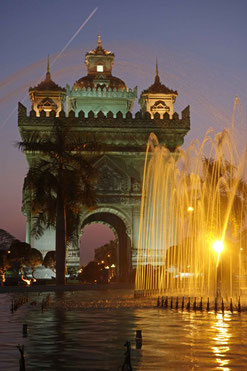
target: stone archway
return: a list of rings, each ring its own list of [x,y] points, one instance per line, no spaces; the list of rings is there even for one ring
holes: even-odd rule
[[[114,214],[107,212],[96,212],[91,214],[85,218],[82,224],[82,229],[88,224],[95,223],[100,222],[98,223],[103,223],[113,228],[116,232],[118,237],[119,244],[118,250],[119,248],[118,254],[119,260],[118,258],[119,264],[119,282],[128,282],[130,275],[132,266],[131,265],[131,241],[127,233],[127,227],[123,220],[118,216]]]

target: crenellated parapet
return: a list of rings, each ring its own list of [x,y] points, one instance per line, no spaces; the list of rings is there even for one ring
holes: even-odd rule
[[[33,109],[28,115],[26,108],[19,102],[18,119],[18,125],[23,136],[25,132],[38,131],[42,132],[51,130],[55,123],[65,124],[69,124],[76,132],[80,131],[93,133],[98,142],[118,147],[121,152],[122,147],[127,147],[131,150],[140,151],[144,151],[150,133],[154,133],[158,137],[159,141],[166,145],[169,149],[173,150],[177,147],[182,145],[184,137],[190,128],[190,109],[188,105],[182,112],[181,117],[175,112],[171,119],[168,113],[161,116],[157,111],[152,119],[150,113],[137,112],[134,114],[128,111],[125,115],[120,111],[114,115],[111,111],[106,114],[100,111],[95,115],[92,110],[86,114],[82,111],[77,114],[72,110],[67,114],[63,111],[59,112],[59,117],[56,117],[55,112],[51,111],[48,117],[45,111],[41,111],[38,117]]]
[[[171,119],[168,113],[161,115],[157,112],[154,115],[153,119],[148,111],[144,115],[140,110],[134,114],[130,111],[125,114],[123,114],[120,110],[115,116],[110,110],[106,115],[101,111],[96,114],[91,110],[86,116],[82,110],[77,114],[72,110],[66,115],[65,111],[61,110],[58,117],[63,118],[71,118],[78,119],[77,121],[73,121],[73,124],[78,123],[83,119],[89,122],[92,118],[96,122],[101,119],[105,119],[109,125],[111,120],[119,122],[120,119],[126,120],[126,123],[130,123],[135,121],[140,124],[140,123],[151,122],[159,122],[161,126],[170,126],[174,124],[177,126],[181,125],[190,128],[190,106],[187,106],[181,113],[181,118],[179,118],[179,114],[175,112]],[[18,119],[29,118],[38,118],[39,121],[42,118],[52,118],[56,117],[54,110],[48,113],[43,110],[41,111],[39,117],[36,113],[36,111],[32,110],[27,115],[27,108],[19,102],[18,109]]]

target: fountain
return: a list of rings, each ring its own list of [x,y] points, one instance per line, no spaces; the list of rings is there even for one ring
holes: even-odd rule
[[[217,134],[209,129],[201,145],[197,140],[193,142],[186,151],[178,150],[172,153],[159,143],[155,135],[151,134],[148,142],[144,172],[136,279],[136,295],[158,295],[200,297],[230,298],[242,296],[245,286],[245,259],[247,186],[245,182],[246,166],[246,151],[240,156],[234,141],[233,127]],[[239,101],[235,99],[234,112]]]

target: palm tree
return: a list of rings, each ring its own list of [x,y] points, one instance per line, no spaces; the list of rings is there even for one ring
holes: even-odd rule
[[[95,170],[85,156],[85,151],[93,151],[95,148],[95,142],[81,135],[72,135],[69,125],[65,125],[57,121],[49,135],[35,134],[26,137],[22,142],[18,143],[18,147],[23,151],[29,151],[34,155],[28,172],[24,182],[24,208],[29,209],[34,220],[32,233],[37,237],[41,236],[47,228],[56,227],[56,284],[65,284],[66,262],[66,249],[67,243],[77,236],[79,219],[83,208],[89,208],[95,206],[94,180],[95,182]]]

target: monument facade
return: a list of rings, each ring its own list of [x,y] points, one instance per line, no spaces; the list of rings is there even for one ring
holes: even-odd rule
[[[174,112],[173,106],[177,96],[177,92],[169,89],[160,82],[157,65],[154,84],[142,92],[139,101],[141,109],[133,115],[131,112],[137,96],[137,88],[129,89],[121,79],[112,75],[112,70],[115,57],[113,53],[104,49],[99,34],[97,48],[85,54],[85,62],[88,74],[76,81],[72,87],[67,85],[66,89],[60,87],[52,81],[48,63],[46,78],[37,86],[29,90],[32,108],[29,114],[24,106],[19,102],[18,125],[22,139],[34,132],[38,132],[42,135],[46,135],[52,131],[52,127],[58,122],[70,125],[71,131],[83,135],[93,135],[96,142],[108,149],[103,153],[90,153],[85,150],[85,154],[97,170],[98,178],[96,186],[97,206],[93,211],[85,211],[81,218],[79,227],[79,235],[81,235],[85,226],[92,223],[103,223],[113,230],[118,242],[117,261],[117,273],[120,281],[127,281],[131,271],[136,265],[142,184],[142,176],[145,158],[146,146],[150,133],[154,133],[163,144],[173,153],[177,147],[183,144],[184,137],[190,128],[190,119],[189,106],[184,109],[181,116]],[[31,235],[32,223],[31,211],[23,204],[23,211],[27,218],[27,229],[26,240],[45,255],[47,251],[55,250],[55,231],[48,229],[38,241]],[[80,252],[80,237],[78,243],[68,248],[67,255],[67,266],[79,266]],[[32,166],[33,157],[40,155],[26,153],[28,164]]]

